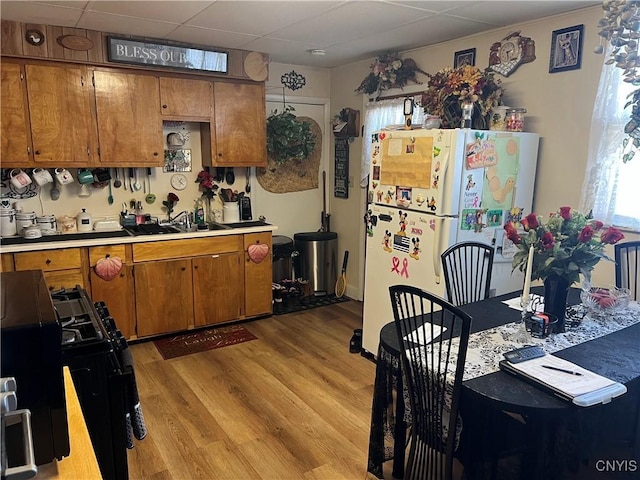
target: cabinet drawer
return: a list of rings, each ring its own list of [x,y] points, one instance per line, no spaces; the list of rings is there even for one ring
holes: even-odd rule
[[[77,268],[81,268],[81,250],[78,248],[73,248],[69,249],[63,249],[34,252],[14,253],[15,269],[19,271],[24,270],[36,270],[51,271]]]
[[[179,240],[162,241],[136,244],[133,245],[133,262],[139,262],[199,256],[233,252],[238,252],[242,250],[242,236],[238,235],[226,235],[226,236]]]
[[[80,269],[69,270],[50,272],[45,272],[44,275],[45,281],[49,290],[59,290],[63,288],[73,288],[78,285],[83,288],[85,287],[84,277]]]
[[[127,245],[107,245],[105,246],[93,247],[89,248],[89,263],[90,267],[95,266],[99,260],[104,258],[108,256],[113,257],[119,257],[124,264],[129,263],[130,259],[130,255],[127,255]]]

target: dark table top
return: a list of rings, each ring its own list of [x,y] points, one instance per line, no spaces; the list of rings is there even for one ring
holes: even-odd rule
[[[628,389],[640,389],[640,323],[619,331],[554,353],[554,355],[574,363],[601,375],[626,385]],[[462,401],[485,402],[492,406],[513,412],[531,415],[559,413],[568,408],[580,408],[516,377],[502,371],[492,373],[463,382]],[[462,306],[461,309],[473,316],[471,333],[477,332],[515,321],[519,318],[520,312],[505,305],[502,301],[512,298],[519,293],[515,292]],[[400,355],[394,324],[390,323],[384,327],[381,333],[381,342],[388,353]],[[574,304],[580,302],[578,289],[572,289],[567,303]],[[541,294],[542,290],[533,288],[532,292]]]

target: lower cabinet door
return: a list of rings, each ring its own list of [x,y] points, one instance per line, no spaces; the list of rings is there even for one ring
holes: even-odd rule
[[[133,293],[133,287],[132,266],[123,266],[120,272],[114,279],[107,281],[97,275],[92,267],[90,271],[91,297],[94,302],[103,301],[106,305],[117,326],[125,338],[129,339],[135,336],[135,305]]]
[[[193,285],[195,325],[202,326],[235,320],[240,318],[243,295],[243,281],[241,259],[240,253],[227,253],[193,258]]]
[[[261,233],[244,234],[244,270],[245,276],[244,280],[245,298],[245,316],[249,317],[273,313],[272,312],[272,232],[259,232]],[[269,253],[265,258],[258,262],[254,261],[249,252],[252,246],[259,246],[263,248],[267,248]]]
[[[136,313],[137,332],[139,337],[155,335],[188,329],[193,323],[193,291],[191,259],[176,260],[142,263],[134,265]]]

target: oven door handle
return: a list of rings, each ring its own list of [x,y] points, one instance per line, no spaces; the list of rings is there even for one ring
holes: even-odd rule
[[[23,447],[25,454],[25,464],[18,466],[8,468],[2,473],[2,477],[8,480],[19,480],[28,479],[36,476],[37,472],[37,467],[35,463],[35,459],[30,418],[31,414],[30,410],[26,409],[22,409],[7,413],[3,415],[5,427],[21,423],[23,431]]]

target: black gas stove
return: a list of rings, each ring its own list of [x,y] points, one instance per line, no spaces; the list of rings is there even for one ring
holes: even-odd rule
[[[80,285],[73,288],[52,292],[51,296],[58,320],[62,328],[62,361],[70,370],[103,478],[116,479],[128,479],[128,471],[126,450],[133,447],[132,435],[139,439],[145,438],[146,432],[139,404],[133,368],[133,360],[126,341],[110,314],[104,302],[93,302],[86,291]]]

